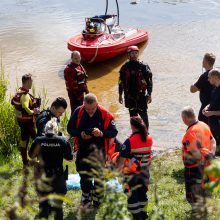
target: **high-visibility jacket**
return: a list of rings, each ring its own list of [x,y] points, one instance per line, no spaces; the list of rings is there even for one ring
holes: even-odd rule
[[[116,144],[115,143],[115,138],[105,138],[105,142],[104,140],[105,146],[105,153],[108,161],[111,157],[111,156],[115,151]],[[98,109],[101,113],[104,124],[104,129],[105,131],[108,127],[110,122],[114,119],[112,114],[108,112],[108,110],[103,107],[99,105],[98,104]],[[85,109],[84,105],[82,105],[79,110],[76,122],[76,128],[78,128],[83,114],[85,110]],[[74,140],[74,151],[78,151],[79,147],[79,137],[75,137]]]
[[[32,115],[28,114],[28,113],[22,106],[21,99],[22,95],[27,95],[27,93],[30,97],[29,107],[32,111],[34,107],[34,102],[35,102],[34,98],[30,93],[29,95],[29,91],[22,87],[21,88],[20,87],[13,98],[12,97],[11,104],[14,105],[16,112],[16,117],[19,122],[28,122],[33,120],[33,113]]]
[[[149,135],[148,134],[145,142],[141,140],[141,137],[139,133],[135,133],[130,136],[129,139],[131,151],[130,150],[131,158],[126,158],[124,162],[124,166],[123,170],[125,174],[134,173],[139,173],[141,169],[148,166],[152,158],[152,149],[151,149],[153,142],[152,137]]]
[[[209,162],[210,164],[209,159],[212,155],[211,143],[212,135],[209,126],[207,125],[203,122],[198,121],[189,127],[186,132],[182,140],[182,159],[185,166],[185,167],[190,168],[195,167],[201,164],[208,165]]]

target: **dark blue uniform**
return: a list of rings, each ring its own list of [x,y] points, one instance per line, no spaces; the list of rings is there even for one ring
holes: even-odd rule
[[[204,123],[208,124],[208,118],[202,114],[202,111],[210,102],[212,90],[213,90],[214,86],[209,83],[208,78],[208,74],[210,70],[208,70],[202,74],[194,85],[199,89],[200,93],[200,99],[201,105],[199,113],[198,120],[201,121],[206,122]]]
[[[98,108],[91,118],[85,110],[81,118],[78,128],[76,126],[76,122],[80,107],[78,107],[73,113],[67,126],[67,132],[74,137],[79,137],[79,147],[76,158],[76,168],[79,173],[81,178],[80,182],[82,191],[82,203],[84,204],[93,202],[94,207],[99,205],[104,196],[103,187],[104,189],[103,182],[99,180],[103,178],[103,170],[105,159],[104,160],[105,154],[104,138],[114,138],[117,134],[117,130],[114,121],[110,122],[107,129],[104,130],[104,124],[101,112]],[[85,140],[81,138],[81,132],[95,127],[100,129],[103,133],[103,137],[93,137],[89,140]],[[94,179],[94,184],[93,181],[93,177]]]
[[[48,109],[41,112],[37,118],[36,124],[37,130],[37,137],[40,136],[42,136],[44,133],[45,126],[48,121],[49,121],[54,117],[56,116],[54,115],[53,114],[50,110],[48,107]],[[59,119],[57,119],[57,120],[59,124]]]
[[[65,195],[67,191],[66,184],[67,175],[64,171],[63,166],[63,159],[72,160],[73,158],[72,148],[65,138],[52,134],[46,134],[46,136],[37,137],[34,141],[29,151],[29,156],[32,158],[38,157],[40,161],[40,169],[42,170],[41,174],[45,174],[51,181],[45,180],[45,178],[41,178],[41,182],[49,187],[43,188],[38,186],[38,181],[36,184],[37,190],[40,196],[44,197],[49,194],[54,193],[58,194]],[[40,206],[39,218],[45,218],[47,219],[51,211],[55,211],[55,220],[63,220],[63,215],[62,202],[59,201],[59,208],[55,207],[51,207],[47,200],[40,202],[39,208]]]
[[[217,149],[216,150],[216,155],[220,155],[220,116],[211,116],[208,118],[210,127],[213,135],[216,140]],[[220,111],[220,86],[215,88],[214,87],[212,94],[210,103],[208,111]]]

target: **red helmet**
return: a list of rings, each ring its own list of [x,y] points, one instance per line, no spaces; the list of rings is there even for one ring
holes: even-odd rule
[[[136,46],[129,46],[127,49],[128,54],[129,53],[133,51],[139,51],[139,48]]]

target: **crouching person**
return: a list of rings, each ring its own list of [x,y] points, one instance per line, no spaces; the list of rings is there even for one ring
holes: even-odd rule
[[[125,177],[125,192],[129,195],[127,200],[128,204],[128,210],[132,215],[134,220],[143,220],[148,218],[147,212],[146,214],[145,209],[148,202],[147,194],[149,181],[149,166],[151,161],[152,155],[151,147],[152,145],[152,137],[148,133],[145,125],[142,119],[138,116],[133,116],[135,117],[131,117],[130,122],[132,131],[132,135],[125,141],[121,149],[119,154],[118,167],[122,169]]]
[[[39,168],[41,171],[39,177],[36,181],[36,185],[37,191],[40,197],[40,202],[39,207],[40,209],[38,217],[40,219],[47,219],[53,211],[55,214],[54,220],[63,220],[63,215],[62,200],[56,200],[50,201],[47,196],[51,194],[65,195],[67,191],[66,185],[67,173],[63,168],[63,159],[72,160],[73,158],[72,148],[65,138],[57,135],[58,131],[57,118],[53,118],[49,121],[48,121],[45,127],[45,136],[37,137],[34,141],[29,151],[29,155],[32,159],[37,157],[39,161]]]

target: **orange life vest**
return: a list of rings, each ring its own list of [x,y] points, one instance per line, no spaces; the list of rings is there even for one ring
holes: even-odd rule
[[[212,154],[211,143],[211,139],[212,135],[209,127],[203,122],[198,121],[200,122],[197,122],[193,125],[188,128],[187,131],[182,140],[182,158],[184,165],[188,168],[196,167],[197,166],[202,163],[205,165],[209,165],[206,163],[211,163],[205,159]]]
[[[21,99],[22,95],[24,95],[29,94],[30,96],[31,102],[30,100],[29,107],[32,111],[33,108],[34,100],[33,96],[24,88],[22,86],[21,89],[20,87],[13,98],[12,97],[11,104],[14,105],[16,112],[16,117],[19,122],[25,122],[32,121],[33,119],[33,115],[29,115],[23,107],[22,108]]]
[[[133,157],[130,159],[131,158],[126,158],[124,162],[124,168],[123,170],[125,174],[134,173],[139,173],[141,168],[147,167],[152,158],[152,152],[151,148],[153,143],[152,137],[149,135],[148,135],[146,140],[144,143],[141,139],[140,134],[136,133],[137,134],[132,134],[129,138],[131,150],[131,152],[130,152]]]
[[[105,138],[105,153],[108,161],[111,157],[111,156],[115,151],[116,144],[115,143],[115,138]],[[105,108],[100,105],[98,105],[98,109],[101,113],[104,124],[104,130],[106,130],[108,128],[109,124],[114,118],[112,114],[108,112]],[[76,122],[76,128],[78,128],[83,114],[85,110],[85,109],[84,105],[82,105],[79,110]],[[78,151],[79,147],[79,137],[75,137],[74,140],[74,150],[75,152]]]

